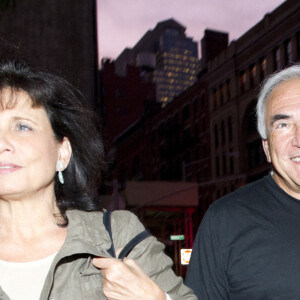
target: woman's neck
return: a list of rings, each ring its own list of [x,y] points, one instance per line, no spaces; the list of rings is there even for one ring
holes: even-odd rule
[[[20,200],[12,199],[0,199],[0,259],[10,261],[30,261],[43,258],[56,252],[61,248],[66,236],[66,228],[57,225],[61,222],[58,217],[59,213],[54,197],[45,199],[24,199]]]

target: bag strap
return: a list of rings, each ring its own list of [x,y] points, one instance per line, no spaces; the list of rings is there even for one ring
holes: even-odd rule
[[[147,230],[145,230],[141,232],[127,243],[118,256],[119,259],[123,260],[131,251],[135,246],[151,235]]]
[[[103,214],[103,222],[105,227],[109,234],[111,241],[111,246],[108,250],[108,252],[112,257],[116,257],[113,241],[112,237],[111,222],[111,212],[109,211],[105,211]]]
[[[135,246],[151,235],[146,229],[138,234],[133,238],[124,246],[122,250],[118,256],[118,260],[119,259],[123,260],[132,250]],[[109,253],[112,257],[116,257],[115,250],[113,242],[111,224],[111,213],[110,211],[106,211],[104,212],[103,221],[104,225],[109,234],[111,241],[111,247],[108,251]]]

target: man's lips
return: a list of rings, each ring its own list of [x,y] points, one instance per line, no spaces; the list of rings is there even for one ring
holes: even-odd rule
[[[300,162],[300,156],[294,156],[296,157],[292,157],[291,160],[295,162]]]

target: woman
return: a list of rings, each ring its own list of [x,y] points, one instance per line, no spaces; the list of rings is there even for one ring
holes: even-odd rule
[[[103,145],[96,129],[92,116],[84,107],[84,101],[76,90],[61,78],[48,74],[34,71],[25,65],[12,62],[8,62],[0,64],[0,287],[0,300],[31,299],[73,299],[116,299],[120,300],[137,299],[174,299],[197,299],[190,290],[182,284],[182,279],[175,276],[171,269],[172,262],[163,252],[163,245],[153,237],[148,237],[136,246],[123,261],[111,257],[108,251],[111,246],[111,239],[103,223],[103,214],[95,196],[104,164],[103,159]],[[116,211],[111,215],[112,238],[117,254],[135,236],[145,229],[133,214],[125,211]]]

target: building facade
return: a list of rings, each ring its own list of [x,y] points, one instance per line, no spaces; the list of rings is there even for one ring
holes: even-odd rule
[[[226,33],[210,31],[206,31],[202,41],[202,52],[207,54],[201,59],[197,82],[177,97],[157,114],[149,119],[142,120],[116,141],[116,176],[123,187],[127,180],[175,180],[196,181],[199,186],[199,215],[202,216],[211,202],[249,182],[256,180],[269,172],[269,166],[265,158],[255,123],[255,108],[259,87],[265,77],[275,71],[300,61],[300,3],[291,0],[287,0],[272,12],[268,14],[258,23],[237,40],[228,44],[228,37]]]
[[[112,176],[117,180],[120,190],[126,189],[126,183],[132,181],[186,181],[198,184],[198,209],[191,216],[194,233],[198,229],[199,222],[210,204],[219,198],[267,174],[270,170],[270,166],[266,161],[261,141],[256,129],[255,109],[260,85],[269,74],[300,61],[300,1],[288,0],[271,12],[265,15],[263,19],[238,39],[229,44],[227,33],[207,29],[201,42],[203,56],[201,60],[196,82],[177,96],[157,113],[149,118],[142,118],[115,139],[114,144],[115,162]],[[162,211],[152,212],[152,208],[148,207],[148,214],[155,218],[158,226],[154,231],[163,242],[168,243],[164,238],[171,233],[171,227],[164,227],[164,235],[159,235],[159,224],[169,224]],[[179,229],[185,222],[184,209],[176,220]],[[144,218],[146,206],[142,211],[134,210]],[[145,224],[151,226],[151,219],[145,218]],[[170,214],[170,223],[174,222]],[[173,210],[165,208],[169,213]]]
[[[0,53],[2,58],[7,57],[9,52],[18,58],[23,58],[42,69],[64,77],[81,90],[89,102],[93,105],[98,101],[98,59],[96,23],[96,0],[90,0],[83,1],[77,0],[52,1],[48,0],[42,1],[36,0],[7,0],[1,1],[0,8]]]
[[[233,42],[215,58],[209,61],[203,61],[201,69],[205,71],[202,78],[208,82],[208,87],[209,106],[211,163],[212,177],[206,184],[212,184],[212,201],[229,192],[249,182],[256,180],[269,172],[269,166],[266,161],[261,141],[256,129],[255,109],[260,85],[268,75],[292,64],[300,61],[300,2],[291,0],[287,0],[272,12],[265,15],[263,19],[237,40]]]
[[[122,135],[123,131],[134,125],[138,121],[146,116],[150,115],[160,108],[155,100],[155,84],[143,76],[139,67],[128,65],[126,67],[126,72],[120,75],[116,71],[115,62],[108,59],[103,59],[100,73],[101,107],[104,131],[104,139],[110,144],[121,135]]]
[[[165,21],[159,22],[153,30],[149,30],[137,43],[132,49],[125,49],[116,60],[116,68],[118,72],[122,73],[128,64],[135,65],[140,67],[149,74],[156,86],[156,100],[163,104],[169,103],[174,97],[178,95],[190,86],[196,81],[196,75],[198,68],[198,50],[197,43],[185,35],[185,28],[173,19],[170,19]]]

